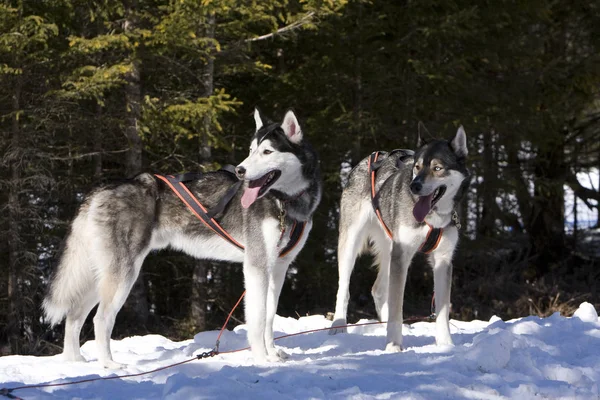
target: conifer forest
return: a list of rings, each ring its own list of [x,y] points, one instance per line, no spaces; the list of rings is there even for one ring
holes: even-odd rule
[[[61,351],[63,327],[50,328],[40,307],[69,225],[86,194],[98,185],[130,177],[142,171],[167,174],[208,171],[229,163],[235,165],[245,159],[254,130],[253,108],[279,122],[289,108],[296,112],[305,137],[319,153],[324,189],[307,244],[288,272],[277,314],[294,317],[333,312],[337,287],[337,246],[340,197],[345,177],[352,166],[375,150],[415,149],[420,120],[432,135],[451,139],[460,124],[466,128],[471,186],[461,209],[461,241],[454,260],[451,318],[464,320],[488,319],[494,314],[507,318],[530,315],[571,314],[583,300],[600,307],[600,227],[598,213],[600,194],[600,9],[599,1],[339,0],[1,0],[0,13],[0,354],[54,354]],[[244,289],[241,265],[198,260],[173,250],[152,251],[116,323],[113,338],[155,332],[177,341],[220,326]],[[352,277],[349,321],[377,317],[370,290],[377,273],[369,256],[360,257]],[[404,311],[406,316],[429,315],[433,284],[432,271],[418,256],[409,272]],[[81,341],[93,338],[92,314],[83,329]],[[233,314],[230,328],[244,320],[242,307]]]

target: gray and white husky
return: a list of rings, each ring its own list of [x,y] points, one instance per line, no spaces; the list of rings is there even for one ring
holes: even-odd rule
[[[63,355],[67,361],[83,361],[79,342],[80,332],[86,317],[95,305],[100,304],[93,320],[100,364],[108,368],[118,368],[123,366],[113,361],[110,348],[110,338],[116,315],[124,303],[138,275],[144,259],[151,250],[171,247],[198,258],[242,263],[246,288],[245,309],[249,343],[256,362],[275,361],[287,356],[273,344],[273,322],[281,289],[288,267],[303,247],[312,226],[312,216],[320,200],[322,187],[317,155],[306,141],[295,114],[289,110],[281,123],[267,123],[255,109],[256,132],[252,140],[248,157],[236,167],[237,177],[226,171],[210,172],[187,184],[188,188],[207,209],[214,207],[228,189],[240,179],[246,182],[224,210],[215,217],[230,236],[245,246],[244,252],[209,230],[186,206],[164,182],[145,172],[126,182],[102,187],[92,192],[82,204],[67,236],[58,267],[53,275],[43,305],[48,321],[54,325],[66,317]],[[278,255],[291,238],[284,231],[290,232],[293,223],[306,222],[305,228],[295,247],[283,256]]]
[[[449,328],[449,315],[452,272],[452,257],[458,242],[458,227],[457,206],[469,183],[469,175],[465,162],[468,151],[465,132],[461,126],[452,140],[430,140],[426,143],[419,134],[417,152],[403,151],[391,153],[381,161],[381,165],[376,174],[375,185],[381,218],[390,230],[389,236],[376,214],[372,205],[371,178],[369,171],[369,158],[364,159],[351,171],[347,185],[342,194],[338,250],[339,283],[334,320],[330,334],[345,330],[335,326],[346,325],[346,315],[349,297],[349,283],[355,260],[361,249],[370,249],[376,256],[376,262],[379,266],[378,276],[372,288],[372,293],[380,319],[387,322],[386,351],[397,352],[402,350],[403,298],[407,274],[411,261],[427,238],[431,228],[444,228],[436,248],[428,254],[429,263],[433,269],[436,306],[436,341],[437,345],[452,344]]]

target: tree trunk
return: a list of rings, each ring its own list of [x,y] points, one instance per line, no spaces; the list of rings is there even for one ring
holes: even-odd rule
[[[101,155],[102,147],[102,106],[98,101],[96,104],[96,119],[95,130],[93,138],[93,153],[94,151],[93,160],[93,172],[94,180],[99,180],[102,175],[102,169],[103,165],[102,160],[102,153]]]
[[[598,175],[598,183],[597,190],[600,191],[600,148],[599,146],[598,152],[598,156],[597,160],[598,164],[597,166],[598,170],[597,169]],[[600,228],[600,202],[598,202],[597,205],[597,220],[595,228]]]
[[[127,154],[126,165],[126,172],[127,176],[131,177],[141,172],[142,168],[142,143],[139,130],[139,122],[141,115],[141,94],[140,71],[141,63],[134,53],[132,63],[132,70],[126,77],[127,83],[125,87],[126,103],[127,115],[125,119],[125,134],[129,144],[129,150]]]
[[[194,328],[198,331],[202,331],[206,329],[207,312],[207,278],[208,272],[211,266],[211,262],[207,260],[196,260],[194,267],[190,311],[190,315]],[[211,160],[212,154],[208,134],[211,127],[211,123],[208,115],[204,117],[203,126],[203,132],[199,139],[199,162],[204,165]],[[214,48],[211,48],[211,53],[204,68],[203,78],[204,82],[204,94],[207,98],[212,95],[214,88]],[[215,15],[211,13],[207,19],[207,24],[206,35],[207,39],[214,39],[215,35]]]
[[[518,155],[519,148],[519,144],[509,138],[505,143],[507,154],[509,168],[506,168],[507,173],[509,174],[515,186],[515,194],[519,208],[519,213],[527,230],[529,227],[527,221],[531,220],[532,206],[532,198],[530,194],[527,182],[525,181],[524,174]]]
[[[537,274],[541,276],[550,271],[553,264],[562,259],[565,248],[564,233],[564,184],[566,180],[566,167],[564,163],[564,151],[560,143],[555,140],[552,144],[548,143],[546,149],[542,149],[537,155],[535,162],[535,186],[531,217],[528,224],[528,229],[532,246],[537,256]]]
[[[21,97],[22,81],[21,76],[17,76],[12,98],[12,109],[13,113],[11,129],[10,150],[11,155],[10,168],[10,181],[8,197],[8,245],[9,255],[8,288],[9,320],[7,332],[12,354],[18,354],[20,351],[20,341],[21,337],[19,323],[22,319],[19,314],[21,306],[21,294],[19,288],[19,258],[22,252],[19,225],[21,211],[19,201],[19,197],[21,174],[20,155],[22,151],[21,146],[19,117]]]
[[[357,34],[358,41],[357,48],[354,53],[354,92],[353,111],[354,129],[356,133],[353,148],[352,160],[361,160],[363,157],[361,147],[362,136],[364,133],[362,127],[363,123],[362,119],[363,113],[363,91],[362,68],[363,59],[362,58],[363,51],[362,49],[363,45],[362,34],[362,27],[363,7],[362,2],[359,2],[358,7],[358,13],[356,22],[358,35]]]
[[[140,79],[141,63],[138,55],[135,51],[129,56],[131,57],[132,69],[126,77],[125,93],[126,105],[125,134],[129,144],[129,149],[126,159],[126,176],[132,177],[142,171],[142,142],[139,129],[139,123],[141,116],[141,83]],[[126,306],[134,316],[137,325],[145,326],[148,322],[149,310],[146,288],[143,271],[140,271],[138,278],[133,287]],[[126,17],[123,23],[123,28],[125,32],[132,32],[136,27],[136,23],[134,14],[137,8],[137,0],[132,0],[125,3],[126,11]]]
[[[214,61],[215,51],[214,46],[210,46],[209,56],[203,72],[204,94],[205,97],[209,97],[213,94],[214,88]],[[210,161],[212,157],[212,152],[209,143],[209,132],[211,128],[210,118],[205,115],[203,122],[204,131],[200,138],[199,155],[200,163],[206,163]],[[214,13],[211,13],[207,18],[206,38],[210,40],[215,38],[215,24],[216,22]]]
[[[496,190],[494,190],[494,181],[497,180],[497,173],[496,169],[497,163],[494,156],[493,145],[493,136],[495,132],[492,128],[489,133],[483,135],[483,182],[479,189],[482,191],[482,210],[481,219],[477,228],[477,237],[488,237],[493,236],[495,229],[495,215],[494,211],[497,207],[494,207],[496,200]]]
[[[575,243],[577,243],[578,233],[578,215],[577,200],[578,200],[577,196],[573,193],[573,203],[572,207],[573,219],[573,228],[572,226],[573,231],[572,235],[574,244]]]

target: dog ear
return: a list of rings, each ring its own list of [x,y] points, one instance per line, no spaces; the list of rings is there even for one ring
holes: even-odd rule
[[[458,157],[466,157],[468,154],[468,150],[466,140],[466,134],[462,125],[458,129],[455,137],[451,142],[451,146],[453,150]]]
[[[254,117],[256,125],[256,132],[263,126],[263,122],[261,117],[260,112],[256,106],[254,112]]]
[[[293,111],[289,110],[286,114],[282,123],[281,126],[289,140],[293,143],[298,144],[302,141],[303,137],[302,131],[297,119]]]
[[[422,121],[418,121],[418,126],[417,149],[423,146],[433,139],[432,135],[429,132]]]

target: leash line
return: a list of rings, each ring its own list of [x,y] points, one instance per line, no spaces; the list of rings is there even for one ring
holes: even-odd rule
[[[230,312],[225,321],[219,333],[215,344],[215,349],[213,350],[217,353],[214,355],[219,354],[219,351],[220,339],[233,313],[238,306],[240,304],[246,293],[245,289],[244,291]]]
[[[4,388],[0,389],[0,395],[10,399],[25,400],[22,398],[11,393],[17,390],[43,388],[69,386],[85,383],[137,377],[151,374],[195,361],[213,357],[220,354],[230,354],[239,352],[249,350],[250,346],[238,349],[223,351],[219,351],[220,339],[234,311],[238,307],[247,292],[244,291],[230,312],[217,337],[214,349],[209,351],[198,354],[192,358],[187,359],[179,362],[161,367],[148,371],[123,375],[118,375],[106,377],[91,378],[68,382],[58,383],[49,383],[28,385],[24,385],[11,388]],[[286,338],[333,329],[384,324],[388,321],[378,321],[357,324],[348,324],[315,329],[289,334],[282,335],[274,338],[274,341]],[[415,317],[404,319],[402,323],[412,323],[422,321],[430,321],[435,319],[435,313],[425,317]]]

